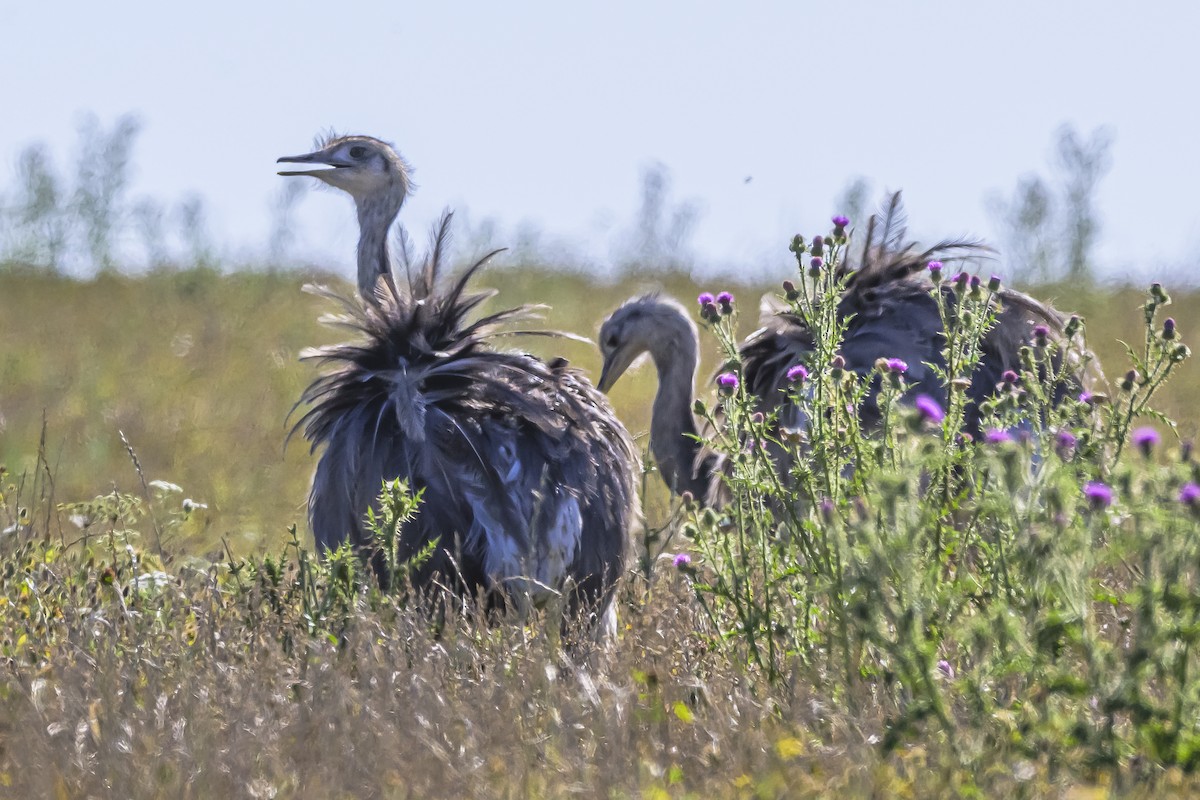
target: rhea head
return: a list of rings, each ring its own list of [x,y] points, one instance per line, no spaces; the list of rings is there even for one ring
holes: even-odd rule
[[[686,378],[689,393],[697,358],[697,331],[683,307],[673,300],[652,293],[629,300],[615,311],[600,325],[599,344],[603,359],[602,373],[597,387],[606,393],[633,363],[648,352],[661,375],[676,371]]]
[[[372,297],[378,276],[390,269],[387,253],[387,238],[390,227],[412,187],[409,166],[393,147],[378,139],[368,136],[352,135],[331,138],[324,141],[319,149],[303,155],[280,157],[277,162],[320,165],[320,169],[279,171],[280,176],[310,176],[351,195],[355,202],[360,226],[360,239],[358,251],[358,286],[364,297]]]

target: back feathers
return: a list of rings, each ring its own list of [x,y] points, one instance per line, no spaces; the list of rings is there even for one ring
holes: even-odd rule
[[[898,192],[892,195],[881,211],[869,219],[860,256],[839,266],[838,276],[847,280],[838,313],[849,322],[840,351],[849,369],[867,376],[879,358],[900,358],[908,362],[909,397],[927,393],[945,405],[945,391],[929,364],[944,366],[941,351],[944,341],[942,325],[926,267],[931,260],[953,262],[991,255],[991,249],[976,240],[947,239],[925,249],[906,239],[906,218]],[[987,333],[982,344],[982,359],[972,377],[970,396],[974,402],[967,417],[969,431],[978,435],[978,403],[991,395],[1005,370],[1020,370],[1018,350],[1031,339],[1033,325],[1045,324],[1054,335],[1061,335],[1065,319],[1059,313],[1025,294],[1003,288],[998,295],[1001,310],[995,326]],[[764,327],[752,334],[742,346],[741,355],[747,388],[776,407],[787,384],[785,373],[790,366],[804,361],[814,345],[811,332],[800,318],[778,304],[764,309]],[[866,425],[872,425],[879,415],[872,399],[862,411]],[[955,301],[949,286],[942,289],[950,303]]]
[[[402,558],[437,538],[441,544],[417,581],[447,580],[469,590],[505,585],[551,589],[569,579],[593,601],[604,601],[623,566],[627,531],[638,515],[633,469],[637,450],[602,395],[563,361],[547,363],[528,355],[497,351],[492,344],[502,325],[536,318],[534,305],[508,309],[470,321],[471,313],[495,292],[466,292],[469,281],[493,254],[478,261],[442,288],[438,283],[451,218],[447,214],[438,226],[430,252],[415,270],[404,250],[405,292],[397,286],[397,271],[384,275],[372,302],[345,298],[324,288],[309,290],[340,303],[344,313],[325,320],[356,332],[358,340],[309,351],[303,356],[328,368],[303,394],[300,402],[311,406],[296,425],[315,449],[324,446],[310,495],[310,522],[322,550],[346,542],[369,544],[363,518],[385,479],[404,478],[414,490],[424,490],[424,504],[401,536]]]

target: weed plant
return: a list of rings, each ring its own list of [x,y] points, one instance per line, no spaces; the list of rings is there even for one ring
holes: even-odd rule
[[[975,443],[965,431],[967,393],[982,341],[1002,303],[999,280],[984,281],[963,273],[943,282],[941,264],[932,263],[930,289],[944,321],[943,368],[933,365],[947,391],[946,409],[926,395],[905,404],[905,363],[882,358],[870,375],[856,375],[836,353],[846,324],[836,313],[844,282],[835,276],[846,238],[837,230],[813,247],[796,238],[801,280],[787,286],[792,311],[813,330],[817,342],[807,362],[793,369],[791,397],[806,425],[800,430],[782,427],[745,392],[738,371],[736,312],[703,314],[726,359],[718,405],[698,408],[719,433],[713,444],[727,459],[730,502],[719,510],[693,508],[683,530],[693,554],[682,563],[708,619],[711,646],[774,683],[803,684],[855,714],[870,708],[885,715],[882,751],[902,748],[936,728],[960,764],[984,766],[1001,750],[1044,765],[1055,776],[1066,764],[1117,779],[1130,764],[1150,773],[1173,766],[1190,771],[1200,765],[1200,694],[1196,687],[1197,598],[1200,489],[1189,446],[1164,448],[1156,428],[1133,426],[1148,418],[1173,431],[1174,423],[1149,405],[1172,372],[1189,354],[1173,320],[1159,321],[1170,296],[1155,283],[1144,304],[1145,337],[1140,349],[1126,347],[1133,366],[1111,399],[1084,387],[1075,376],[1094,371],[1080,318],[1067,320],[1061,339],[1038,327],[1021,353],[1022,371],[1008,374],[982,409],[984,440]],[[875,383],[882,423],[868,436],[857,413]]]

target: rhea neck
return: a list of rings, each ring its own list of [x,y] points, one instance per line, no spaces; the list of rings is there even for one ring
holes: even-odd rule
[[[702,448],[697,438],[698,428],[692,411],[695,374],[698,366],[698,339],[696,331],[682,311],[665,305],[670,313],[650,339],[649,351],[658,373],[658,389],[653,403],[650,437],[651,449],[665,482],[677,495],[689,490],[698,499],[706,496],[709,479],[707,475],[697,475],[697,456]]]
[[[375,298],[375,288],[379,276],[390,272],[391,264],[388,241],[390,229],[407,195],[407,186],[400,180],[389,185],[385,190],[355,198],[360,234],[357,252],[357,280],[360,293],[367,300]]]

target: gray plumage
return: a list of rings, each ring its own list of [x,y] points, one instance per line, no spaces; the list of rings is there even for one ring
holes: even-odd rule
[[[947,240],[925,249],[905,240],[905,220],[898,192],[880,213],[869,220],[859,262],[842,265],[840,276],[848,280],[837,310],[848,323],[840,351],[848,369],[864,377],[871,374],[880,358],[900,358],[908,363],[906,400],[926,393],[945,406],[945,390],[930,364],[944,367],[942,323],[926,268],[930,260],[952,261],[988,254],[988,248],[967,240]],[[651,420],[651,448],[669,487],[678,494],[686,491],[717,505],[720,501],[722,460],[695,437],[696,423],[691,411],[694,375],[698,359],[698,334],[686,311],[677,303],[652,295],[633,299],[616,310],[601,326],[600,343],[605,365],[599,388],[607,391],[638,356],[648,352],[658,369],[659,383]],[[813,335],[801,318],[779,303],[766,303],[762,326],[741,344],[742,382],[763,411],[776,412],[780,425],[802,428],[805,421],[787,399],[787,370],[807,361],[814,346]],[[1005,370],[1020,371],[1019,349],[1031,340],[1034,325],[1046,325],[1053,338],[1061,339],[1065,318],[1053,309],[1022,293],[1003,288],[999,294],[1001,310],[995,326],[983,337],[981,360],[972,376],[966,425],[968,432],[979,436],[979,403],[993,394]],[[877,377],[867,402],[859,409],[865,427],[879,422]],[[949,304],[957,302],[948,284],[942,290]],[[1069,387],[1060,385],[1055,401],[1061,400]],[[1088,378],[1078,370],[1074,381],[1083,384]]]
[[[416,518],[401,532],[401,559],[415,554],[435,538],[440,542],[433,556],[413,578],[418,587],[439,581],[469,592],[502,588],[511,599],[537,601],[568,587],[572,608],[606,616],[614,583],[623,570],[628,533],[639,517],[634,471],[636,449],[605,398],[563,360],[546,363],[532,356],[496,350],[493,340],[504,324],[531,319],[534,307],[525,306],[470,320],[475,309],[495,292],[467,292],[468,282],[488,258],[475,263],[452,281],[439,280],[450,221],[449,214],[439,224],[430,253],[416,267],[405,258],[407,290],[397,288],[405,274],[390,265],[386,234],[407,190],[407,171],[388,145],[368,137],[347,137],[329,142],[319,152],[286,160],[335,165],[335,170],[308,173],[355,195],[360,220],[359,298],[345,299],[327,290],[316,291],[341,303],[344,312],[335,322],[356,332],[357,340],[309,352],[305,357],[328,367],[300,398],[311,407],[297,424],[315,450],[323,446],[308,505],[316,543],[323,551],[348,541],[363,547],[371,545],[363,520],[386,479],[402,478],[425,496]],[[367,173],[352,174],[356,163],[368,164]]]

